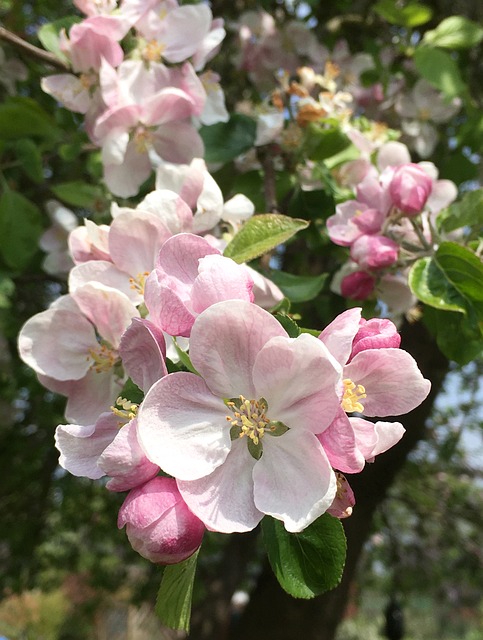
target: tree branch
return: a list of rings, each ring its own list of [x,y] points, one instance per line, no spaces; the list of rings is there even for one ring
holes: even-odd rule
[[[31,57],[38,59],[45,63],[55,67],[63,71],[71,71],[70,66],[62,61],[53,54],[29,43],[15,34],[0,26],[0,38],[8,42],[18,49],[24,52]]]

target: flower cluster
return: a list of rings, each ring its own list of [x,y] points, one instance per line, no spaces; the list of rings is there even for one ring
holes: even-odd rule
[[[133,548],[151,561],[166,564],[181,562],[199,547],[205,529],[226,533],[249,531],[267,514],[283,522],[288,532],[300,532],[326,511],[339,518],[350,515],[355,499],[343,473],[355,473],[399,440],[405,431],[399,422],[373,422],[362,418],[403,414],[417,406],[428,395],[429,386],[410,355],[399,348],[399,335],[390,320],[362,320],[360,308],[341,313],[317,338],[305,332],[292,339],[274,315],[257,304],[257,288],[249,268],[224,257],[214,245],[215,237],[191,234],[197,215],[196,207],[209,180],[192,180],[196,168],[185,166],[169,178],[191,202],[164,188],[151,193],[134,211],[115,207],[111,226],[91,224],[73,229],[68,240],[75,265],[69,275],[69,294],[26,322],[18,338],[21,356],[36,372],[44,385],[69,397],[66,412],[69,423],[57,427],[56,439],[61,465],[73,474],[94,479],[106,477],[108,490],[129,492],[119,514],[119,527],[125,526]],[[166,339],[174,339],[175,349],[182,338],[189,338],[188,369],[171,372],[177,357],[166,349]],[[237,208],[219,206],[219,217]],[[243,200],[237,218],[243,217],[246,204]]]
[[[407,147],[402,143],[393,141],[381,145],[375,155],[375,165],[368,159],[362,157],[341,167],[339,173],[346,185],[350,185],[355,192],[356,198],[337,205],[335,214],[327,219],[328,234],[333,243],[350,248],[350,259],[337,276],[335,285],[343,296],[363,301],[375,292],[384,299],[385,282],[393,283],[396,276],[404,274],[407,268],[419,257],[430,254],[433,246],[437,242],[435,221],[438,213],[454,201],[457,195],[456,185],[448,180],[438,180],[437,168],[430,162],[412,163]]]
[[[222,19],[213,19],[210,8],[205,4],[178,6],[177,1],[151,0],[147,2],[128,0],[98,3],[90,0],[78,0],[75,4],[88,17],[71,27],[68,34],[63,30],[60,35],[60,50],[72,66],[72,73],[51,75],[42,79],[42,88],[70,110],[84,114],[86,131],[94,144],[102,149],[105,182],[113,194],[126,197],[135,195],[160,159],[183,164],[203,155],[203,144],[196,127],[197,121],[212,123],[228,119],[217,75],[210,71],[201,74],[205,65],[216,53],[225,34]]]
[[[266,515],[281,521],[288,532],[301,532],[324,513],[340,518],[349,516],[356,501],[344,473],[357,473],[400,440],[405,430],[400,422],[367,420],[405,414],[422,403],[431,388],[412,357],[402,349],[395,324],[385,319],[364,320],[358,307],[340,314],[319,335],[301,330],[291,335],[273,311],[284,295],[277,287],[254,270],[223,255],[224,245],[254,213],[254,205],[240,193],[227,201],[201,158],[203,146],[195,124],[226,119],[221,92],[209,71],[204,85],[198,73],[216,52],[224,34],[222,21],[213,19],[207,4],[179,6],[176,0],[76,1],[87,17],[61,34],[60,45],[74,72],[45,78],[41,86],[70,109],[85,114],[86,131],[102,152],[105,182],[114,195],[133,196],[156,166],[156,188],[133,208],[111,205],[112,223],[100,226],[88,219],[82,227],[56,204],[51,204],[53,225],[42,240],[51,273],[68,273],[68,293],[26,322],[19,335],[19,353],[47,388],[67,396],[66,421],[55,431],[61,466],[77,476],[105,480],[108,490],[128,493],[117,519],[135,550],[155,563],[176,564],[196,552],[206,529],[223,533],[251,531]],[[371,64],[367,57],[353,57],[341,43],[334,49],[335,63],[301,23],[289,23],[281,35],[267,14],[246,14],[241,18],[241,65],[259,87],[268,81],[275,66],[287,69],[271,99],[276,118],[258,130],[256,145],[278,139],[289,148],[291,131],[285,121],[287,112],[298,133],[320,123],[337,134],[343,130],[361,150],[361,158],[338,169],[346,185],[354,189],[356,198],[339,205],[327,224],[330,239],[351,250],[350,272],[342,279],[341,290],[348,297],[366,298],[382,276],[395,274],[432,240],[432,216],[454,199],[454,184],[438,180],[433,165],[411,163],[407,148],[398,142],[373,143],[351,123],[350,103],[369,99],[358,79]],[[299,66],[299,56],[312,63],[323,59],[323,69]],[[214,87],[212,102],[207,98],[207,86]],[[297,81],[287,74],[297,69]]]

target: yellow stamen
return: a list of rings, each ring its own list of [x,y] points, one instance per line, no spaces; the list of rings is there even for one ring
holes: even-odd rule
[[[241,395],[235,404],[232,400],[226,403],[228,407],[232,410],[234,417],[226,416],[227,421],[231,423],[232,428],[235,427],[238,431],[238,437],[241,438],[245,436],[251,440],[257,446],[264,435],[265,430],[270,421],[265,414],[267,408],[266,403],[263,399],[257,400],[247,400]]]
[[[141,154],[147,153],[150,144],[152,139],[151,133],[145,127],[141,125],[136,130],[134,134],[133,138],[137,152]]]
[[[139,404],[133,403],[127,399],[120,396],[116,400],[116,405],[122,408],[120,409],[114,406],[110,407],[111,411],[117,416],[126,420],[131,420],[136,417],[139,408]]]
[[[160,62],[163,52],[166,46],[154,39],[147,43],[142,52],[142,56],[145,61],[150,62]]]
[[[343,409],[349,413],[354,412],[363,413],[364,408],[360,401],[361,400],[367,397],[365,389],[362,385],[356,385],[351,379],[343,379],[344,389],[344,393],[341,404]]]
[[[130,288],[134,290],[140,294],[140,295],[144,295],[144,288],[146,279],[149,275],[149,271],[144,271],[146,272],[138,273],[136,277],[130,277],[129,280],[130,284]]]
[[[89,349],[89,356],[87,356],[87,360],[93,359],[91,367],[96,373],[107,372],[114,366],[118,358],[116,351],[105,345],[99,345],[98,349]]]

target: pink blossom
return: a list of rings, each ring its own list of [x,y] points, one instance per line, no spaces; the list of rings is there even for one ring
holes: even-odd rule
[[[151,174],[150,150],[155,151],[160,157],[172,162],[189,162],[193,157],[202,155],[203,145],[200,137],[190,121],[191,116],[201,114],[204,105],[206,94],[191,65],[186,63],[179,69],[153,63],[146,67],[142,61],[124,61],[116,71],[105,61],[101,67],[100,78],[102,96],[107,108],[97,119],[93,131],[93,139],[101,145],[106,182],[113,193],[126,197],[137,193],[141,185]]]
[[[173,336],[189,336],[196,316],[210,306],[222,300],[238,299],[253,302],[252,290],[253,282],[245,266],[237,264],[229,258],[225,258],[203,238],[190,234],[179,234],[169,239],[160,250],[157,266],[146,281],[145,300],[152,321],[164,331]]]
[[[133,317],[139,316],[138,311],[123,293],[97,283],[90,283],[81,287],[49,309],[34,316],[25,323],[19,335],[18,344],[21,357],[39,375],[44,386],[69,398],[66,410],[68,419],[79,424],[93,424],[101,412],[107,410],[119,393],[123,383],[116,368],[119,358],[119,348],[121,337]]]
[[[394,240],[380,235],[368,235],[364,234],[357,238],[351,247],[350,253],[351,259],[355,261],[362,269],[367,269],[371,270],[380,269],[390,266],[398,260],[399,246]]]
[[[76,265],[93,260],[100,260],[111,261],[109,251],[108,240],[109,226],[105,225],[98,225],[90,220],[84,219],[84,226],[80,226],[72,230],[68,239],[69,250]]]
[[[292,340],[273,316],[255,305],[238,299],[215,304],[199,315],[192,328],[190,340],[190,357],[199,375],[181,372],[168,375],[156,383],[147,394],[138,415],[139,438],[146,455],[166,472],[176,477],[181,494],[188,506],[210,529],[227,533],[254,529],[265,513],[283,521],[288,531],[301,531],[332,505],[336,492],[336,480],[316,435],[330,424],[339,407],[341,369],[322,342],[305,333]]]
[[[160,468],[148,460],[139,444],[137,434],[137,420],[134,418],[117,430],[114,438],[101,453],[97,461],[98,467],[110,478],[105,487],[112,491],[126,491],[143,484],[158,474]]]
[[[423,209],[432,191],[432,181],[423,168],[415,164],[411,163],[406,165],[402,165],[396,168],[389,186],[389,191],[393,202],[395,206],[408,215],[418,215]]]
[[[343,277],[340,285],[341,295],[346,298],[358,300],[363,300],[369,297],[373,293],[376,282],[374,276],[364,271],[354,271]]]
[[[124,58],[124,52],[118,41],[125,33],[124,29],[119,29],[120,24],[103,15],[84,19],[81,23],[72,25],[67,38],[65,31],[61,33],[60,48],[70,58],[74,72],[90,72],[99,70],[103,60],[114,67],[118,66]],[[130,27],[126,26],[126,31]]]
[[[119,431],[118,418],[112,413],[102,413],[94,424],[85,426],[73,424],[59,425],[56,430],[55,437],[55,444],[60,453],[59,464],[73,475],[93,479],[102,478],[105,474],[98,464],[99,456],[111,443]]]
[[[144,557],[157,564],[176,564],[192,555],[201,544],[205,528],[203,524],[187,507],[177,487],[174,478],[156,477],[145,484],[130,491],[119,511],[118,528],[126,527],[126,533],[133,548]]]
[[[136,31],[145,40],[141,44],[142,55],[145,60],[159,62],[161,58],[171,63],[178,63],[184,61],[199,52],[198,64],[202,64],[204,58],[219,45],[224,36],[224,31],[220,31],[217,23],[212,34],[212,14],[210,9],[206,4],[178,6],[174,3],[167,3],[163,0],[129,0],[123,4],[135,11],[139,11],[139,18],[135,25]]]
[[[338,415],[329,427],[319,437],[332,465],[342,472],[355,473],[361,471],[366,461],[372,459],[392,446],[403,436],[404,428],[399,422],[379,422],[373,423],[358,417],[348,417],[346,413],[362,413],[368,416],[388,416],[404,414],[418,406],[428,395],[431,383],[423,377],[411,355],[405,351],[394,347],[399,344],[396,328],[387,321],[361,322],[361,309],[350,309],[337,317],[319,336],[334,356],[343,366],[344,391]]]
[[[159,379],[168,373],[165,362],[166,356],[166,345],[164,335],[153,323],[148,320],[135,317],[122,336],[119,349],[124,369],[135,384],[145,392]]]
[[[79,265],[72,269],[69,278],[69,289],[72,294],[80,287],[92,281],[96,281],[120,291],[126,295],[134,304],[138,305],[143,302],[144,286],[145,281],[155,264],[158,253],[163,244],[172,235],[170,231],[158,216],[146,211],[127,210],[116,216],[109,229],[108,242],[110,260],[92,260]]]

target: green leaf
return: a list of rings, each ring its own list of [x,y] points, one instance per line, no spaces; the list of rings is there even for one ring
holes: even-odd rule
[[[25,138],[15,142],[14,146],[17,157],[21,163],[22,168],[29,178],[39,185],[44,179],[42,161],[42,157],[39,148],[31,138]]]
[[[172,629],[189,632],[190,626],[191,606],[194,580],[198,555],[199,551],[196,551],[192,556],[180,563],[173,565],[166,566],[164,570],[163,576],[157,597],[155,609],[156,613],[162,622]]]
[[[0,309],[8,309],[11,305],[11,297],[15,291],[15,284],[13,280],[4,274],[0,273]]]
[[[463,49],[470,48],[480,43],[483,39],[483,28],[478,24],[462,16],[449,16],[444,20],[433,30],[427,31],[424,35],[423,42],[437,47],[453,49]]]
[[[14,140],[20,138],[27,138],[34,136],[56,139],[60,137],[60,132],[50,115],[45,111],[32,99],[18,96],[9,99],[0,105],[0,138],[7,140]]]
[[[41,43],[45,49],[55,54],[58,58],[64,62],[68,62],[68,59],[61,50],[59,44],[59,34],[62,29],[69,30],[72,25],[81,21],[81,17],[72,16],[68,16],[47,24],[42,25],[37,31],[37,35]]]
[[[452,242],[443,242],[438,249],[433,258],[428,257],[418,260],[411,269],[408,280],[411,290],[421,301],[430,306],[441,310],[452,311],[468,315],[470,321],[483,321],[483,263],[471,250]]]
[[[461,365],[466,364],[480,356],[483,349],[483,345],[480,332],[477,327],[467,319],[467,317],[458,313],[438,310],[430,307],[425,307],[423,318],[424,322],[436,339],[437,344],[439,349],[447,358],[456,362]]]
[[[205,147],[205,158],[208,163],[226,163],[252,148],[254,144],[256,136],[256,121],[249,117],[241,114],[236,114],[231,116],[229,121],[225,123],[221,122],[210,126],[203,126],[200,130],[200,134],[203,140]]]
[[[410,270],[408,277],[408,283],[413,293],[419,300],[432,307],[443,310],[465,313],[465,308],[464,301],[450,285],[437,265],[433,258],[427,257],[417,260]]]
[[[329,275],[325,273],[317,276],[301,276],[295,275],[281,271],[275,270],[270,273],[269,277],[282,291],[286,297],[290,299],[292,303],[298,303],[313,300],[320,292],[324,286]]]
[[[262,214],[254,216],[248,220],[225,248],[224,255],[239,263],[248,262],[266,253],[286,241],[299,231],[306,228],[309,223],[304,220],[276,214]]]
[[[281,586],[286,592],[295,597],[308,599],[325,592],[336,587],[341,580],[343,568],[345,563],[346,547],[345,535],[340,521],[325,513],[300,533],[288,533],[281,522],[272,518],[265,517],[262,522],[263,539],[271,566]]]
[[[483,189],[467,192],[460,201],[453,204],[439,214],[437,218],[438,227],[443,231],[448,232],[466,226],[472,227],[477,229],[483,227]]]
[[[17,192],[6,189],[0,200],[0,253],[8,266],[21,271],[27,267],[33,256],[38,250],[38,242],[42,229],[42,215],[38,207],[32,202]]]
[[[424,79],[441,91],[449,98],[453,98],[467,92],[467,88],[461,76],[458,66],[451,56],[446,52],[425,45],[417,47],[414,53],[414,62],[417,70]]]
[[[400,8],[393,0],[380,0],[374,5],[373,10],[390,23],[409,28],[419,26],[428,22],[432,17],[433,12],[431,8],[417,2],[410,2]]]
[[[287,333],[290,338],[295,338],[299,336],[301,332],[296,322],[289,316],[284,313],[276,313],[275,316]]]
[[[306,129],[304,147],[308,158],[315,161],[322,161],[340,153],[352,144],[348,137],[338,128],[325,128],[319,124],[311,123]]]
[[[435,260],[438,266],[444,274],[446,279],[451,285],[477,312],[477,316],[483,320],[483,263],[479,257],[474,254],[471,250],[454,242],[442,242],[435,255]]]
[[[81,181],[71,181],[52,186],[51,189],[58,198],[69,205],[83,207],[83,208],[94,209],[97,202],[104,199],[104,195],[101,187],[91,185]]]

